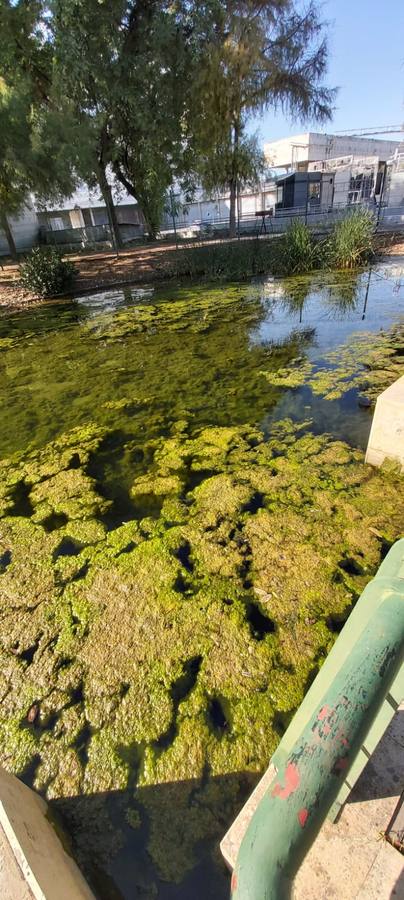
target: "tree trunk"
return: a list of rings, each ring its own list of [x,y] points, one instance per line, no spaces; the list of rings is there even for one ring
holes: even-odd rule
[[[229,231],[230,237],[236,237],[236,209],[237,189],[237,185],[236,181],[232,179],[230,183],[230,203],[229,226]]]
[[[98,180],[102,195],[105,203],[115,251],[119,256],[119,251],[123,246],[117,217],[112,195],[111,187],[108,181],[102,164],[100,164],[98,172]]]
[[[126,190],[137,202],[142,214],[146,230],[150,241],[155,241],[160,226],[154,220],[147,200],[143,198],[141,191],[136,189],[123,172],[119,164],[115,162],[113,165],[113,170],[115,175],[118,180]]]
[[[9,248],[11,258],[15,261],[17,261],[18,257],[15,243],[11,228],[10,227],[7,216],[4,212],[0,212],[0,227],[4,230],[6,238]]]
[[[239,140],[240,129],[239,122],[235,122],[233,127],[232,154],[232,177],[230,180],[230,204],[229,227],[229,231],[230,237],[236,237],[236,209],[238,189],[238,172],[239,162],[238,158]]]

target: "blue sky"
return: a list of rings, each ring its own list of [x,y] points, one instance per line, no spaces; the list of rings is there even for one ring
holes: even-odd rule
[[[293,123],[281,114],[275,115],[271,112],[251,123],[250,130],[258,129],[260,137],[264,140],[273,140],[306,130],[324,130],[331,131],[400,123],[404,121],[404,0],[385,0],[381,3],[374,0],[325,0],[322,5],[323,18],[329,22],[328,28],[330,52],[327,80],[329,85],[339,87],[333,119],[324,129],[310,122],[308,127],[298,122]]]

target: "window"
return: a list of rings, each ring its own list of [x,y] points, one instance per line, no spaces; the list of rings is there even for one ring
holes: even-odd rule
[[[309,185],[308,199],[310,204],[319,204],[321,196],[321,184],[320,180],[315,182],[310,182]]]
[[[64,225],[63,220],[61,217],[52,217],[54,218],[50,218],[50,224],[51,230],[55,231],[59,231],[64,229]]]

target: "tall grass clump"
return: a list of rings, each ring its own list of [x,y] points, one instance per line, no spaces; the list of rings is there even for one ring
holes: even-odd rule
[[[352,269],[365,263],[374,255],[373,244],[373,238],[375,225],[373,215],[368,210],[358,210],[353,212],[336,225],[331,235],[329,243],[329,264],[337,268],[346,269]]]
[[[310,272],[314,269],[320,267],[322,262],[322,242],[316,241],[308,225],[301,221],[297,220],[290,225],[285,233],[280,250],[280,257],[279,261],[284,275],[302,274]]]

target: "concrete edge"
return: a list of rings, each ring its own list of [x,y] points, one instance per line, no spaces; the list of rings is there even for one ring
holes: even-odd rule
[[[15,859],[35,900],[95,900],[94,896],[73,858],[66,853],[55,830],[47,817],[47,804],[41,797],[4,769],[0,769],[0,823]]]

